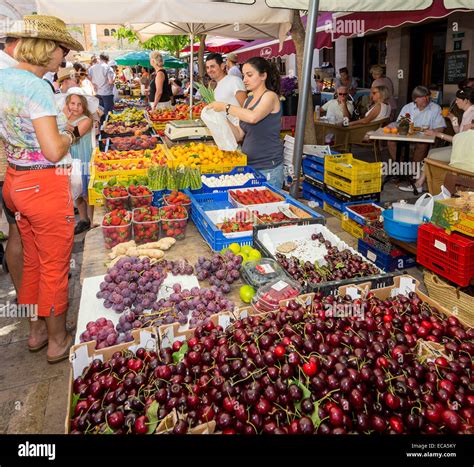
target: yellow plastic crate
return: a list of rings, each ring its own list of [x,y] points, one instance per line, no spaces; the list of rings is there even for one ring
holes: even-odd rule
[[[350,234],[357,239],[365,237],[364,236],[364,232],[362,226],[350,219],[345,215],[343,215],[341,225],[343,230],[344,230]]]
[[[339,190],[350,195],[360,195],[374,193],[380,193],[382,185],[381,176],[379,179],[355,180],[350,180],[325,172],[324,179],[325,184],[329,186]]]
[[[232,170],[236,167],[243,166],[247,166],[247,156],[243,153],[239,151],[235,151],[236,155],[232,159],[232,160],[225,163],[219,163],[202,165],[198,164],[196,165],[200,170],[202,174],[209,174],[230,172]],[[177,164],[175,159],[173,155],[173,148],[167,148],[167,153],[168,163],[169,167],[176,168]]]
[[[143,169],[125,170],[116,170],[112,171],[98,172],[95,170],[95,166],[91,166],[91,177],[93,176],[96,181],[98,180],[103,181],[108,180],[114,177],[121,179],[127,179],[132,177],[147,176],[148,168]]]
[[[382,163],[369,163],[355,159],[351,154],[334,155],[326,156],[325,161],[325,165],[324,182],[328,185],[344,192],[350,195],[358,195],[381,192],[382,182]]]
[[[340,211],[329,205],[328,203],[324,202],[323,205],[323,209],[328,213],[342,220],[343,216],[343,213]]]
[[[103,206],[104,202],[104,200],[102,192],[99,193],[99,192],[94,189],[94,185],[95,181],[93,177],[91,175],[88,187],[88,204],[93,206],[97,206],[98,207]]]

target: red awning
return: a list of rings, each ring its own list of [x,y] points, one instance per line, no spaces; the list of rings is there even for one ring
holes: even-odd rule
[[[430,19],[439,19],[444,18],[456,11],[473,11],[461,8],[457,9],[446,9],[444,5],[444,0],[434,0],[432,6],[424,10],[410,11],[372,12],[360,12],[341,15],[334,15],[332,24],[333,40],[343,36],[348,37],[358,36],[362,37],[365,33],[379,31],[386,28],[394,28],[402,26],[406,24],[417,24]]]
[[[295,48],[293,40],[289,37],[284,41],[282,50],[279,50],[280,46],[280,42],[278,40],[268,41],[258,41],[260,44],[254,44],[253,48],[245,47],[240,51],[238,50],[235,52],[238,56],[239,63],[242,63],[251,57],[260,56],[267,59],[291,54],[295,53]],[[314,49],[332,48],[332,42],[330,34],[324,32],[316,34],[316,39],[314,45]]]
[[[249,41],[245,41],[236,39],[217,37],[213,37],[206,41],[206,45],[205,50],[209,52],[220,53],[224,54],[229,53],[246,46],[249,44]],[[189,53],[192,47],[188,46],[180,51],[182,53]],[[199,49],[200,44],[199,42],[194,44],[194,52],[196,53]]]
[[[467,12],[472,10],[460,8],[456,9],[445,9],[444,0],[433,0],[432,6],[424,10],[414,11],[374,12],[362,12],[343,14],[322,13],[318,18],[318,30],[314,45],[315,49],[332,48],[332,42],[339,37],[363,36],[369,32],[375,32],[387,28],[395,28],[407,24],[416,24],[431,19],[440,19],[448,16],[456,11],[463,11]],[[254,41],[252,46],[246,47],[235,51],[238,55],[240,63],[254,56],[261,56],[265,58],[272,58],[295,53],[294,44],[291,37],[284,41],[283,49],[279,51],[279,41]],[[306,18],[302,18],[305,23]],[[327,29],[323,30],[325,25]]]

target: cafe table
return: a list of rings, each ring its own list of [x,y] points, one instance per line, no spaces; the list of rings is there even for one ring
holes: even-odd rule
[[[388,133],[384,133],[384,128],[380,128],[370,134],[370,140],[391,141],[396,142],[396,162],[400,172],[401,166],[399,165],[402,160],[402,155],[404,164],[409,164],[409,157],[410,143],[424,143],[433,144],[435,141],[435,137],[426,135],[424,132],[417,132],[405,135]],[[391,179],[396,178],[408,181],[414,189],[414,194],[419,195],[413,179],[409,175],[405,176],[401,174],[397,175],[393,174],[389,174],[384,181],[382,187]]]

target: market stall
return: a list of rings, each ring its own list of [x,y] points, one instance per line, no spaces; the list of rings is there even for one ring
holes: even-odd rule
[[[92,159],[88,201],[96,205],[95,220],[101,225],[87,234],[81,278],[83,286],[76,343],[71,351],[72,371],[66,433],[348,433],[466,433],[472,416],[468,374],[472,355],[472,313],[465,309],[466,297],[459,298],[461,313],[452,311],[453,296],[438,293],[446,284],[430,277],[430,286],[437,298],[423,294],[419,281],[402,272],[416,264],[415,259],[390,241],[414,233],[418,241],[417,262],[466,288],[474,277],[474,241],[463,237],[472,234],[469,218],[456,221],[453,212],[472,209],[469,195],[463,201],[432,206],[434,224],[420,222],[428,207],[420,202],[413,209],[404,203],[385,210],[380,204],[382,181],[381,163],[365,163],[348,154],[333,154],[328,146],[305,146],[303,195],[343,222],[338,230],[318,212],[269,184],[260,173],[247,165],[245,153],[221,150],[211,141],[186,139],[167,146],[156,132],[168,128],[171,122],[184,122],[189,109],[178,107],[171,111],[149,113],[144,109],[131,108],[112,114],[101,130],[109,135],[104,149],[97,148]],[[420,399],[421,392],[442,383],[435,401]],[[431,414],[412,413],[416,404],[424,404]],[[460,404],[458,412],[449,408],[454,399]],[[368,413],[361,409],[366,403],[376,408]],[[403,222],[409,216],[416,217],[416,222]],[[401,382],[411,373],[410,385]],[[446,234],[444,228],[463,232]],[[211,374],[211,366],[218,367],[218,374]],[[386,384],[387,375],[397,382]],[[126,381],[120,391],[119,377]]]

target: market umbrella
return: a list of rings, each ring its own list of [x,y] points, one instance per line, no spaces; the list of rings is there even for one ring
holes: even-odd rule
[[[139,65],[145,67],[151,67],[149,56],[152,51],[146,50],[148,51],[138,51],[130,52],[122,56],[116,58],[115,60],[118,65],[127,66],[134,66]],[[188,66],[187,63],[183,62],[172,56],[164,55],[164,68],[170,69],[185,68]]]
[[[134,66],[139,65],[145,67],[150,67],[150,62],[149,57],[150,51],[134,51],[123,55],[116,58],[115,61],[118,65],[125,66]]]
[[[205,49],[209,52],[222,53],[226,54],[234,51],[242,47],[249,45],[249,41],[238,40],[229,38],[217,37],[211,37],[205,40]],[[190,53],[190,45],[181,50],[181,53]],[[200,44],[195,42],[194,49],[199,48]]]
[[[68,24],[101,24],[128,23],[137,32],[142,40],[158,35],[174,35],[189,34],[193,46],[196,35],[212,33],[239,39],[277,38],[283,41],[291,27],[293,12],[289,10],[273,10],[266,5],[264,0],[256,0],[251,10],[236,3],[223,3],[201,0],[73,0],[36,0],[38,14],[59,16]],[[190,60],[190,81],[193,86],[193,60]],[[193,57],[193,47],[191,47],[191,57]],[[191,92],[191,108],[193,96]]]

